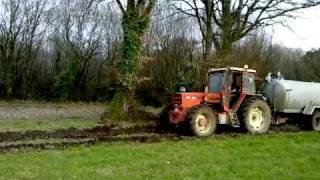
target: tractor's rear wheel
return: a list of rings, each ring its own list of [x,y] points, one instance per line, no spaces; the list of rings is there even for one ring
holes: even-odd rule
[[[311,124],[312,126],[312,130],[316,131],[320,131],[320,113],[319,111],[315,111],[313,115],[312,116],[312,122],[311,120],[312,124]]]
[[[216,114],[214,112],[210,107],[204,106],[198,106],[193,108],[188,112],[187,118],[191,132],[193,135],[202,137],[211,135],[216,130],[217,120]]]
[[[270,108],[266,102],[260,99],[251,98],[251,99],[246,100],[241,107],[240,112],[242,127],[244,130],[250,133],[255,134],[262,134],[267,132],[270,127],[271,123],[271,112]]]

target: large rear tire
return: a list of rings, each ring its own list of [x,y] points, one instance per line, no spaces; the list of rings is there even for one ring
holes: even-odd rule
[[[312,130],[317,131],[319,132],[320,130],[320,113],[319,111],[315,111],[312,116],[311,123]]]
[[[252,98],[250,98],[243,103],[239,112],[240,112],[241,122],[242,129],[243,129],[247,132],[254,134],[262,134],[267,132],[270,127],[271,123],[271,111],[269,105],[264,101],[260,99]]]
[[[217,119],[216,115],[213,110],[209,107],[205,106],[197,106],[188,111],[187,120],[188,121],[191,132],[194,136],[198,136],[203,137],[212,135],[215,132],[217,124]]]

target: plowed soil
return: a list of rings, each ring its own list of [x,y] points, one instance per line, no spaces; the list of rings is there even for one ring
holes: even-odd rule
[[[112,125],[108,126],[101,126],[90,129],[74,129],[51,131],[52,132],[44,131],[9,132],[0,133],[0,152],[9,152],[33,149],[62,149],[73,146],[85,145],[86,146],[102,142],[128,142],[147,143],[158,142],[165,139],[176,140],[182,140],[195,139],[198,137],[182,136],[185,134],[177,129],[174,131],[170,131],[164,130],[160,127],[155,125],[143,126],[136,126],[128,128],[122,128],[116,125]],[[228,127],[219,127],[219,131],[217,131],[216,136],[217,138],[232,137],[238,137],[245,134],[244,133],[236,129]],[[297,127],[292,125],[286,125],[282,126],[276,126],[271,128],[268,134],[282,133],[287,132],[297,132],[301,130]]]

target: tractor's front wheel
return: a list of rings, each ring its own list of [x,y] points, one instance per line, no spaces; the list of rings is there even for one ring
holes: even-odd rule
[[[262,100],[258,99],[249,99],[243,104],[240,110],[242,119],[242,125],[243,129],[250,133],[255,134],[262,134],[267,132],[270,127],[271,123],[271,112],[270,108],[266,102]]]
[[[200,136],[202,137],[211,135],[216,130],[217,120],[216,115],[213,110],[209,107],[205,106],[198,106],[193,108],[188,112],[187,118],[190,128],[192,134],[196,136]]]

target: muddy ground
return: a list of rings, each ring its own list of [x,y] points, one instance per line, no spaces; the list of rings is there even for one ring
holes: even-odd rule
[[[89,129],[76,129],[72,128],[67,130],[60,130],[48,132],[49,131],[37,131],[15,132],[6,132],[0,133],[0,152],[13,152],[37,149],[41,150],[50,149],[64,149],[70,147],[83,145],[87,146],[102,142],[107,143],[119,142],[124,143],[134,142],[137,143],[150,143],[159,142],[163,140],[172,140],[176,141],[185,140],[193,140],[199,138],[187,135],[186,132],[181,129],[175,129],[167,130],[157,125],[141,126],[136,126],[128,128],[124,128],[117,125],[110,125],[108,126],[101,126]],[[219,128],[215,135],[215,138],[234,137],[232,138],[243,136],[246,134],[238,129],[227,127],[219,127]],[[289,133],[302,131],[297,126],[291,125],[285,125],[281,126],[276,126],[271,128],[267,134],[268,135],[283,133]]]
[[[155,119],[152,120],[135,123],[131,122],[125,122],[120,121],[115,123],[109,122],[111,121],[102,122],[95,127],[91,128],[78,129],[74,128],[43,131],[39,130],[34,130],[8,131],[0,132],[0,150],[1,152],[22,150],[26,148],[46,149],[57,148],[63,148],[76,145],[87,145],[94,144],[98,142],[106,142],[131,141],[135,142],[156,141],[160,138],[171,137],[178,137],[177,135],[164,132],[158,127]],[[34,102],[16,101],[10,102],[4,101],[0,101],[0,120],[8,122],[17,120],[30,121],[49,121],[73,119],[95,120],[101,120],[101,116],[105,114],[106,107],[104,104],[94,103],[48,103]]]
[[[28,150],[33,149],[63,149],[69,147],[83,145],[92,145],[101,142],[136,142],[143,143],[147,142],[151,143],[154,142],[158,142],[164,139],[178,140],[182,139],[182,136],[178,134],[165,131],[156,126],[137,126],[129,128],[120,128],[114,125],[115,126],[103,126],[90,129],[77,129],[59,130],[50,132],[44,131],[36,131],[16,132],[12,132],[0,133],[0,152],[11,152]]]
[[[169,130],[159,126],[156,119],[152,119],[151,123],[143,124],[135,123],[135,125],[129,126],[124,126],[118,123],[109,123],[92,128],[84,129],[78,129],[72,128],[64,130],[46,131],[30,130],[32,131],[0,132],[0,152],[12,152],[33,149],[57,149],[81,145],[90,145],[102,142],[134,142],[145,143],[158,142],[164,139],[177,140],[185,140],[194,139],[195,137],[188,136],[184,130],[174,128]],[[19,119],[32,120],[39,119],[54,120],[67,118],[99,119],[105,111],[105,105],[101,104],[67,103],[39,103],[17,102],[0,102],[0,120],[12,120]],[[238,129],[233,128],[226,126],[219,126],[215,136],[218,137],[237,137],[245,134]],[[273,126],[268,133],[269,134],[288,132],[297,132],[301,129],[295,125],[284,125],[282,126]]]

